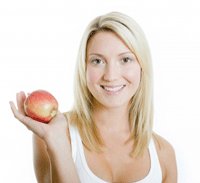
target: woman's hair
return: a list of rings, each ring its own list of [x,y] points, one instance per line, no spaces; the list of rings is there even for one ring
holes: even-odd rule
[[[141,67],[141,79],[140,84],[135,94],[131,99],[131,103],[129,113],[129,119],[131,130],[131,135],[129,140],[133,140],[134,144],[132,150],[131,155],[136,157],[143,154],[144,150],[148,147],[149,142],[152,136],[153,111],[152,72],[152,68],[151,57],[147,41],[143,32],[140,27],[133,19],[126,15],[118,12],[113,12],[100,16],[99,16],[92,21],[88,26],[85,31],[83,35],[78,54],[76,67],[75,74],[74,93],[75,101],[73,110],[69,114],[70,119],[71,123],[77,126],[83,142],[88,149],[93,150],[100,151],[103,144],[104,144],[98,130],[93,121],[92,112],[92,96],[87,87],[86,78],[86,62],[87,46],[90,38],[100,31],[111,31],[119,36],[125,43],[128,47],[135,55]]]

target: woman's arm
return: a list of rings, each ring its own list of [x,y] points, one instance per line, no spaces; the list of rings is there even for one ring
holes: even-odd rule
[[[155,137],[156,146],[160,162],[162,170],[163,176],[163,182],[161,183],[177,183],[177,166],[176,161],[175,152],[171,144],[165,140],[165,139],[158,135],[153,136]]]
[[[64,115],[59,113],[47,124],[42,123],[34,120],[26,116],[23,108],[23,104],[26,98],[24,92],[17,93],[17,103],[18,109],[16,108],[14,103],[10,101],[11,108],[14,116],[30,130],[34,133],[33,139],[34,151],[34,163],[36,175],[39,183],[76,183],[80,182],[73,160],[71,153],[71,148],[68,133],[68,124]]]
[[[44,141],[40,138],[34,134],[33,135],[33,157],[34,167],[36,178],[38,183],[50,183],[51,181],[51,176],[50,163],[49,156],[48,154],[46,145]]]
[[[60,139],[59,141],[54,144],[47,146],[44,141],[35,135],[33,136],[34,164],[35,172],[38,183],[51,183],[49,182],[56,183],[72,183],[70,182],[78,183],[79,181],[75,166],[72,158],[71,151],[72,150],[67,147],[70,147],[69,141],[64,139],[64,140]]]
[[[50,168],[52,183],[78,183],[80,182],[79,179],[74,162],[72,157],[71,148],[70,142],[68,137],[66,131],[62,133],[64,134],[57,134],[55,137],[55,134],[52,134],[48,137],[47,142],[47,150],[49,157],[50,164]]]

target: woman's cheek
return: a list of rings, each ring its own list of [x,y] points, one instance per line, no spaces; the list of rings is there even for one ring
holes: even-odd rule
[[[141,78],[141,69],[139,68],[135,68],[137,69],[126,69],[128,70],[124,73],[127,80],[129,80],[131,82],[136,84],[137,83],[139,85]]]
[[[97,81],[99,81],[101,76],[100,72],[96,69],[91,69],[90,66],[87,70],[87,83],[93,84],[92,83],[94,84],[99,82]]]

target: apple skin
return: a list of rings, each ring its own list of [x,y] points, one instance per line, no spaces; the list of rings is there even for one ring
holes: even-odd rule
[[[52,94],[47,91],[43,90],[35,90],[37,91],[33,91],[26,99],[24,103],[24,110],[27,116],[31,117],[31,118],[40,122],[47,123],[57,114],[58,108],[58,103],[56,99]]]

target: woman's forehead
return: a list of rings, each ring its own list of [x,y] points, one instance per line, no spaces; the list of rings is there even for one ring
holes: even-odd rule
[[[92,54],[96,53],[101,54],[108,52],[115,52],[120,54],[123,53],[127,52],[131,52],[127,45],[124,42],[116,33],[109,31],[100,31],[93,35],[88,42],[87,48],[87,52],[88,54]]]

